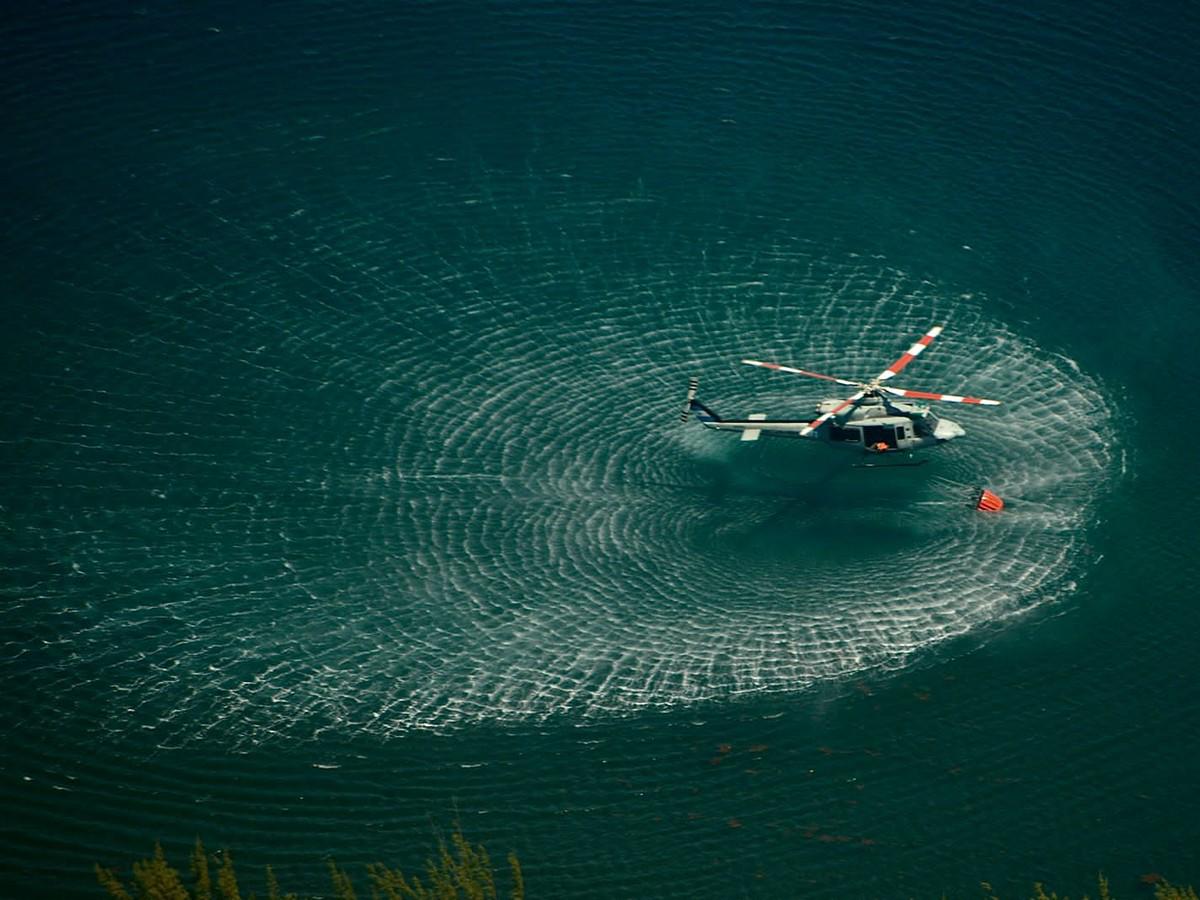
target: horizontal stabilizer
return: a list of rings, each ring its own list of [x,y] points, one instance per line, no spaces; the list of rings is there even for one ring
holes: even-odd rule
[[[761,429],[750,428],[742,432],[740,440],[745,442],[758,440],[762,432]],[[766,414],[758,413],[749,414],[747,419],[751,421],[762,421],[766,419]]]

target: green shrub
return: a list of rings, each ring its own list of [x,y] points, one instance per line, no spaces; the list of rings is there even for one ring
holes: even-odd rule
[[[1184,888],[1176,887],[1154,875],[1154,900],[1200,900],[1194,888],[1189,886]],[[1061,896],[1054,892],[1047,893],[1045,886],[1041,883],[1034,883],[1034,891],[1029,900],[1072,900],[1069,895]],[[1098,877],[1098,888],[1096,900],[1116,900],[1116,896],[1112,895],[1108,879],[1101,873]],[[985,882],[981,886],[984,892],[984,900],[1000,900],[991,885]],[[1084,894],[1078,900],[1090,900],[1090,895]]]
[[[376,863],[366,867],[371,900],[500,900],[495,872],[485,849],[468,841],[459,829],[451,836],[450,843],[440,839],[437,853],[426,860],[423,875],[406,876],[401,870]],[[134,863],[128,889],[115,870],[94,865],[98,881],[112,900],[241,900],[241,890],[229,851],[220,854],[214,893],[209,862],[218,862],[218,857],[210,858],[198,838],[190,855],[189,868],[192,884],[188,887],[178,871],[166,859],[161,845],[156,843],[152,857]],[[333,897],[339,900],[358,900],[351,876],[331,859],[328,863]],[[510,853],[507,858],[510,887],[505,896],[511,900],[525,900],[524,881],[518,858]],[[297,894],[282,894],[274,871],[267,865],[265,874],[266,900],[297,900]],[[247,900],[257,900],[252,893]]]

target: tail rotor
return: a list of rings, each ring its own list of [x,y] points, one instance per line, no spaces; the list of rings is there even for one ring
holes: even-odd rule
[[[680,419],[681,423],[685,423],[688,421],[692,407],[694,401],[698,390],[698,378],[692,377],[689,382],[686,400]]]

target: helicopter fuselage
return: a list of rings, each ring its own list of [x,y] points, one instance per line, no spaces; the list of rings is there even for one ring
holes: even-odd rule
[[[744,419],[721,419],[701,404],[696,403],[697,418],[705,426],[716,430],[741,431],[742,441],[753,441],[764,435],[802,438],[820,441],[841,449],[874,452],[909,451],[936,446],[963,435],[965,431],[959,424],[939,416],[923,405],[889,401],[876,397],[869,397],[842,415],[831,418],[824,428],[804,434],[802,430],[809,420],[768,419],[762,414],[753,414]],[[817,403],[816,413],[824,414],[844,403],[836,398]]]
[[[957,423],[938,416],[923,405],[892,402],[876,398],[869,398],[843,418],[835,417],[822,429],[810,435],[831,445],[851,449],[885,452],[893,450],[910,451],[934,446],[964,435],[966,431]],[[828,412],[843,401],[826,399],[817,405],[817,413]]]

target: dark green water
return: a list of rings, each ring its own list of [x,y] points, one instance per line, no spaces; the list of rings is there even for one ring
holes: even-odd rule
[[[973,897],[981,879],[1009,891],[1041,879],[1077,892],[1103,867],[1124,897],[1146,871],[1200,882],[1197,770],[1195,440],[1188,420],[1200,337],[1196,10],[1169,5],[1135,16],[1116,6],[858,5],[285,5],[270,9],[91,3],[10,16],[3,27],[3,330],[0,334],[0,684],[6,704],[0,752],[0,851],[5,896],[95,896],[90,863],[126,864],[158,838],[176,855],[195,837],[235,848],[244,875],[270,861],[293,890],[321,884],[322,857],[415,865],[454,818],[497,856],[515,849],[534,897]],[[934,322],[947,330],[904,375],[904,386],[1002,398],[1002,408],[946,411],[969,432],[918,469],[855,472],[827,448],[794,442],[744,444],[677,423],[689,375],[718,411],[808,412],[823,386],[739,365],[748,356],[861,378],[875,374]],[[973,512],[969,495],[986,483],[1009,501],[999,517]]]

